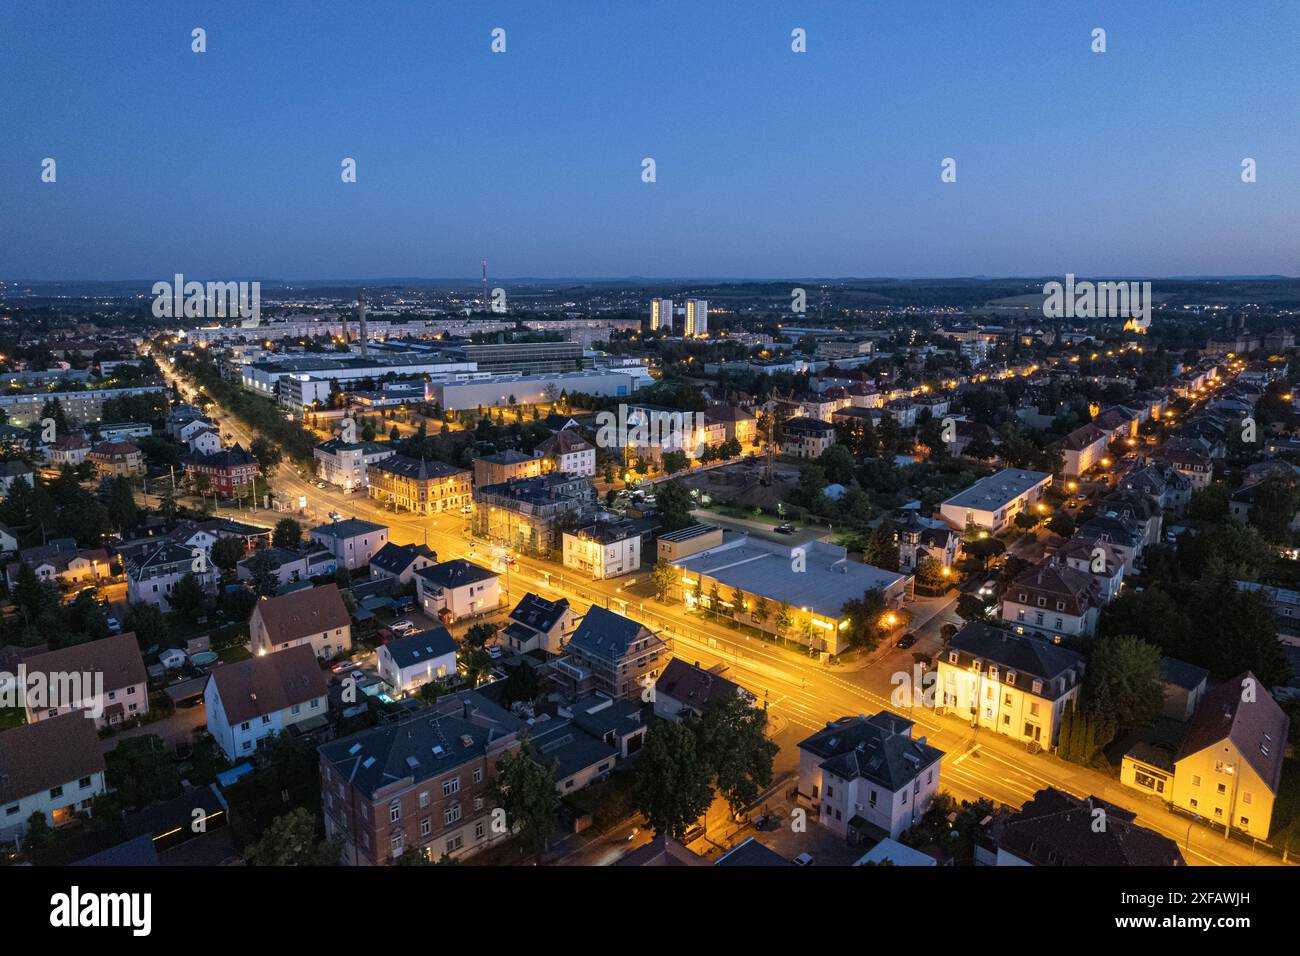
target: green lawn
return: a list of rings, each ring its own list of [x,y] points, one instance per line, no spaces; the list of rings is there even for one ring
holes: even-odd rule
[[[250,658],[251,654],[247,647],[241,644],[224,648],[218,651],[219,660],[223,663],[232,663],[244,660]]]
[[[25,721],[25,713],[23,708],[4,707],[0,709],[0,730],[8,730],[23,725]]]

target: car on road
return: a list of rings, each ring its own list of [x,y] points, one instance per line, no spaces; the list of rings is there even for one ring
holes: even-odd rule
[[[996,591],[996,579],[989,579],[980,587],[978,592],[980,596],[986,597],[993,596]]]
[[[794,858],[793,863],[798,866],[813,866],[815,861],[813,856],[805,851]]]
[[[917,637],[912,631],[904,634],[896,641],[896,648],[909,648],[915,645],[917,641]]]
[[[333,672],[337,674],[356,668],[356,662],[350,659],[334,664],[331,669]]]
[[[775,527],[774,530],[776,533],[788,535],[795,533],[796,529],[794,525],[789,523],[784,523]]]

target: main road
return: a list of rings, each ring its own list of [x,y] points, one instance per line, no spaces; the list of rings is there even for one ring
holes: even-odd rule
[[[941,766],[942,787],[960,799],[985,799],[1019,808],[1043,787],[1054,787],[1080,797],[1094,795],[1137,814],[1137,822],[1175,840],[1189,863],[1208,865],[1270,865],[1282,862],[1273,854],[1224,837],[1223,832],[1195,822],[1119,784],[1112,776],[1044,754],[1031,755],[1018,743],[955,717],[939,716],[923,706],[907,707],[906,695],[894,700],[894,686],[910,678],[911,656],[888,653],[862,669],[844,670],[758,638],[748,637],[724,625],[630,590],[626,579],[592,580],[540,559],[519,555],[506,565],[504,548],[471,539],[467,517],[459,514],[427,517],[396,513],[359,493],[345,494],[331,486],[322,489],[300,476],[292,464],[285,462],[270,478],[280,498],[306,496],[310,513],[323,520],[330,511],[387,525],[394,544],[425,543],[443,559],[466,558],[495,566],[502,574],[508,604],[530,590],[549,598],[565,597],[579,614],[597,603],[637,620],[673,642],[676,655],[707,667],[724,664],[730,677],[761,697],[774,715],[811,735],[836,718],[891,709],[904,713],[916,723],[914,732],[945,753]],[[245,424],[223,410],[221,428],[247,447],[253,437]],[[221,508],[221,514],[256,523],[272,523],[283,514]],[[195,391],[161,362],[167,376],[191,400]],[[919,633],[933,637],[946,614],[941,609]]]

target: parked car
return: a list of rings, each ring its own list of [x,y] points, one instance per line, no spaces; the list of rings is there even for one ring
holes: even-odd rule
[[[495,645],[488,646],[487,651],[490,659],[495,660],[499,660],[503,655],[503,650],[499,645]]]
[[[795,533],[796,529],[794,525],[789,523],[784,523],[775,527],[774,530],[777,533],[789,535]]]
[[[911,632],[907,632],[900,637],[896,643],[896,647],[901,648],[909,648],[915,645],[917,641],[916,635]]]
[[[798,866],[813,866],[815,861],[813,856],[805,851],[794,858],[793,863]]]
[[[403,620],[397,621],[390,625],[390,629],[395,633],[404,636],[417,630],[415,626],[410,620]]]
[[[116,617],[112,615],[108,615],[106,618],[106,623],[112,633],[116,634],[121,632],[122,626]]]

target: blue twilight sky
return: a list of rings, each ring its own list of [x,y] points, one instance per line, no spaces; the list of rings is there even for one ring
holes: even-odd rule
[[[476,277],[484,255],[495,278],[580,276],[737,277],[835,276],[1300,274],[1300,2],[1009,0],[774,2],[763,0],[630,0],[218,2],[6,0],[0,7],[0,279],[239,278]],[[208,52],[191,53],[190,29],[206,28]],[[340,182],[342,158],[357,159],[358,183]],[[957,159],[957,183],[939,182],[943,158]],[[1092,28],[1106,28],[1108,52],[1090,52]],[[507,53],[489,51],[492,28],[507,30]],[[792,28],[806,28],[808,52],[791,53]],[[57,159],[57,183],[39,181],[44,157]],[[1242,158],[1257,160],[1258,182],[1241,183]],[[656,159],[657,183],[641,182],[642,157]]]

